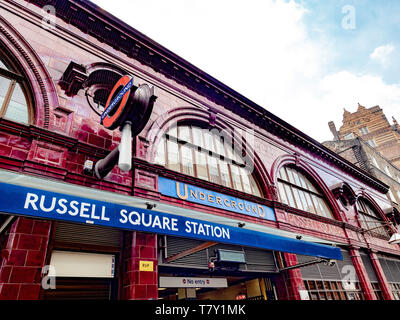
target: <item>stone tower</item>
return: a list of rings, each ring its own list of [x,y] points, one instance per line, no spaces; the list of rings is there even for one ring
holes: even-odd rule
[[[391,125],[384,114],[382,109],[378,106],[367,108],[359,104],[356,112],[352,113],[344,109],[342,125],[334,137],[335,140],[343,140],[352,139],[358,136],[374,148],[395,165],[400,168],[400,127],[395,118],[393,116],[393,125]],[[330,123],[330,128],[333,126]]]

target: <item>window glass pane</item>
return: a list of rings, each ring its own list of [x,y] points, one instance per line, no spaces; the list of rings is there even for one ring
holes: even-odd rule
[[[298,174],[295,170],[292,170],[292,172],[294,180],[294,184],[298,186],[302,186],[301,185]]]
[[[230,175],[229,173],[228,164],[223,161],[219,160],[219,161],[221,176],[222,183],[224,186],[231,187]]]
[[[293,184],[296,184],[293,176],[292,169],[290,168],[286,168],[287,175],[288,177],[288,181]]]
[[[296,206],[293,196],[292,192],[291,188],[292,189],[289,185],[285,184],[284,185],[284,186],[286,193],[289,203],[290,206],[295,207],[296,207]]]
[[[180,171],[179,152],[178,145],[177,143],[172,141],[168,141],[167,145],[168,155],[168,168],[175,171]]]
[[[217,136],[215,138],[216,152],[220,155],[221,155],[225,157],[226,154],[225,153],[224,145],[222,140],[220,139],[223,137]]]
[[[28,113],[26,99],[21,87],[20,84],[16,84],[7,109],[5,116],[8,119],[24,123],[28,123]]]
[[[217,160],[215,157],[209,156],[208,157],[208,165],[209,171],[210,181],[214,183],[220,184],[220,178],[219,173]]]
[[[8,91],[9,87],[11,83],[11,80],[8,79],[0,76],[0,108],[2,107],[5,97]]]
[[[0,68],[2,68],[8,70],[9,70],[9,69],[4,63],[1,59],[0,61]]]
[[[306,180],[303,175],[299,173],[298,176],[299,174],[300,183],[301,187],[303,187],[305,189],[309,189],[308,184]]]
[[[308,211],[307,209],[308,207],[307,202],[305,196],[305,192],[301,190],[298,190],[300,197],[300,199],[302,204],[303,210]]]
[[[306,210],[307,211],[312,213],[316,213],[311,197],[312,196],[308,193],[304,193],[305,195],[307,205]]]
[[[201,128],[195,127],[193,127],[192,130],[193,140],[193,144],[200,147],[204,147],[204,142]]]
[[[324,215],[329,218],[333,218],[332,214],[324,199],[320,198],[321,207],[323,208]]]
[[[197,174],[197,177],[201,179],[208,180],[207,160],[206,159],[207,157],[205,153],[204,152],[200,152],[196,150],[195,153],[195,158]]]
[[[177,134],[177,126],[175,126],[171,127],[168,131],[168,134],[173,137],[177,138],[178,137]]]
[[[194,176],[193,161],[192,149],[184,145],[181,146],[182,166],[182,172],[188,175]]]
[[[230,167],[231,169],[233,184],[234,184],[233,188],[240,191],[243,191],[242,184],[241,184],[239,168],[235,165],[231,165]]]
[[[179,139],[187,142],[191,142],[190,133],[190,127],[186,126],[181,126],[179,127],[178,128],[178,135]]]
[[[279,172],[280,172],[281,176],[281,178],[285,181],[289,182],[289,180],[287,176],[286,169],[285,167],[282,167]]]
[[[204,132],[204,136],[205,148],[208,150],[215,152],[215,147],[212,135],[207,131],[208,132]]]
[[[258,186],[253,176],[251,174],[249,177],[252,189],[252,193],[257,196],[261,197],[261,194]],[[400,196],[399,197],[400,199]]]
[[[227,158],[233,160],[234,158],[233,153],[234,151],[232,145],[232,140],[230,138],[226,138],[226,140],[224,142],[225,149],[225,153]]]
[[[292,188],[296,203],[296,207],[299,209],[304,210],[302,203],[300,199],[299,192],[299,190],[295,188]]]
[[[251,188],[249,179],[248,174],[248,172],[243,168],[241,168],[240,171],[242,179],[243,187],[245,192],[250,193],[251,193]]]
[[[281,201],[282,202],[286,204],[289,204],[288,201],[285,190],[284,191],[284,187],[283,185],[279,180],[278,182],[278,186],[279,198]]]
[[[323,207],[322,209],[321,204],[318,197],[314,195],[310,195],[312,196],[313,203],[316,210],[318,214],[324,213],[323,212]]]

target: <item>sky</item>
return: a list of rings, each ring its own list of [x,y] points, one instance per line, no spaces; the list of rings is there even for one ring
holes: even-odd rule
[[[367,108],[380,105],[391,124],[393,115],[400,121],[400,1],[396,0],[250,0],[246,1],[232,0],[113,0],[91,0],[96,4],[160,44],[318,141],[333,140],[328,125],[328,121],[334,121],[338,130],[342,123],[343,110],[355,112],[359,103]]]

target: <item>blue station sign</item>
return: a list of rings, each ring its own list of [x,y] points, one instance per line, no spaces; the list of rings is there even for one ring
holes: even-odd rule
[[[162,177],[159,177],[158,182],[158,187],[161,194],[175,198],[209,206],[229,211],[267,220],[276,221],[274,211],[272,208],[263,205],[227,195],[191,185]]]
[[[19,215],[36,218],[67,221],[85,224],[92,224],[128,230],[138,231],[177,236],[260,248],[314,256],[330,259],[342,259],[341,251],[337,248],[305,241],[268,234],[256,231],[239,228],[166,213],[80,197],[10,184],[0,183],[0,213]]]

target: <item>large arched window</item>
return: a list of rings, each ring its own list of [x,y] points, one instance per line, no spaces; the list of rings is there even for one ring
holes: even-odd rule
[[[356,203],[357,210],[360,223],[362,228],[369,230],[384,237],[389,237],[388,231],[383,220],[379,214],[369,202],[362,198],[359,198]]]
[[[31,111],[29,107],[30,103],[30,97],[27,93],[27,87],[25,78],[21,75],[7,58],[4,53],[0,50],[0,116],[10,120],[27,124],[31,124],[32,118]]]
[[[280,201],[292,207],[305,211],[329,218],[334,219],[333,214],[322,194],[309,180],[305,175],[291,167],[285,166],[280,169],[278,173],[278,189]]]
[[[244,161],[222,136],[215,134],[208,130],[197,126],[180,124],[169,129],[159,142],[155,162],[159,164],[163,165],[172,170],[202,179],[240,191],[252,194],[257,196],[261,196],[260,190],[251,172],[247,171]]]

